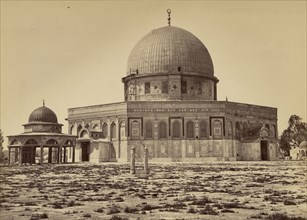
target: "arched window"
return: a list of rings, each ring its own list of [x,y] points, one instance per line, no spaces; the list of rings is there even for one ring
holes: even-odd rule
[[[140,137],[140,123],[137,121],[133,121],[131,124],[131,135],[132,139],[139,139]]]
[[[222,138],[222,125],[221,121],[217,120],[214,120],[213,125],[213,138]]]
[[[146,131],[145,136],[145,138],[153,138],[153,127],[151,122],[149,120],[146,124],[145,133]]]
[[[89,135],[87,130],[82,130],[80,134],[80,138],[89,138]]]
[[[240,138],[240,123],[238,122],[236,122],[235,127],[236,138]]]
[[[94,124],[93,126],[93,130],[99,131],[99,125],[98,124]]]
[[[89,127],[89,124],[86,124],[85,127],[87,129],[89,129],[90,125]]]
[[[265,124],[265,126],[270,132],[270,128],[269,124]]]
[[[107,138],[108,136],[108,128],[107,123],[104,123],[102,126],[102,132],[103,138]]]
[[[208,136],[208,129],[206,121],[202,121],[200,124],[199,129],[199,137],[202,138],[207,138]]]
[[[119,135],[121,140],[123,137],[126,137],[126,126],[125,121],[122,121],[120,124],[120,130],[119,128],[120,132]]]
[[[167,138],[167,134],[166,123],[163,121],[159,123],[159,138]]]
[[[71,134],[72,136],[75,126],[73,124],[70,128],[69,134]]]
[[[175,138],[180,138],[181,134],[180,136],[180,124],[178,120],[177,120],[173,122],[172,131],[172,137]]]
[[[82,131],[82,125],[78,125],[77,130],[77,134],[79,137],[80,134],[81,129]]]
[[[194,138],[194,122],[190,121],[188,121],[186,125],[187,134],[187,138]]]
[[[116,138],[116,125],[113,121],[110,127],[111,134],[110,135],[110,139],[111,141]]]

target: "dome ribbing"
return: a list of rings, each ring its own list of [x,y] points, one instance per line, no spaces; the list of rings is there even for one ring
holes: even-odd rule
[[[127,67],[127,75],[137,72],[139,74],[148,74],[171,73],[178,73],[178,71],[186,73],[194,73],[214,76],[214,70],[211,57],[207,49],[201,41],[191,33],[181,28],[170,26],[166,26],[152,31],[146,35],[138,42],[129,55]]]

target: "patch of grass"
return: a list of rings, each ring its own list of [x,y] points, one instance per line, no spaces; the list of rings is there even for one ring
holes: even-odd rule
[[[85,213],[83,216],[83,217],[90,218],[91,216],[91,214],[89,213]]]
[[[231,203],[223,203],[224,208],[228,209],[233,208],[241,208],[240,204],[238,202],[235,202]]]
[[[194,207],[189,207],[187,211],[187,213],[190,213],[195,214],[197,212]]]
[[[103,213],[104,211],[102,207],[101,208],[97,208],[96,210],[93,211],[100,213]]]
[[[26,206],[37,206],[37,203],[36,202],[28,201],[23,204]]]
[[[291,200],[286,199],[284,202],[284,205],[296,205],[296,202]]]
[[[128,218],[114,215],[114,216],[111,217],[110,220],[128,220]]]
[[[131,207],[126,206],[124,209],[124,212],[127,213],[135,213],[139,210],[137,208]]]
[[[284,213],[277,213],[279,212],[268,215],[265,219],[268,220],[306,220],[305,218],[299,217],[291,217],[286,215],[288,214]]]
[[[122,197],[118,197],[114,199],[116,200],[114,201],[119,202],[124,202],[124,199]]]
[[[74,200],[72,200],[68,202],[67,205],[69,207],[71,207],[77,205]]]
[[[153,206],[149,204],[144,204],[141,209],[143,211],[150,211],[151,210],[161,208],[158,206]]]
[[[47,213],[33,213],[30,219],[31,220],[48,219],[47,218],[49,217]]]
[[[57,209],[63,209],[63,207],[61,203],[56,201],[56,202],[53,203],[52,208]]]
[[[223,213],[235,213],[235,211],[233,210],[228,209],[224,209],[220,211]]]
[[[120,209],[116,206],[114,205],[110,208],[109,209],[107,212],[107,215],[116,214],[116,213],[120,213]]]
[[[212,203],[212,202],[208,197],[204,196],[200,199],[197,199],[193,201],[188,205],[201,205],[203,206],[209,204],[207,203]]]
[[[207,205],[206,206],[204,209],[199,210],[199,214],[208,215],[218,215],[218,211],[217,213],[214,209],[213,210],[211,206]]]

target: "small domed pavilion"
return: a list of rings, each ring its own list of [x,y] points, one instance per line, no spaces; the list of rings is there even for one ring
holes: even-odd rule
[[[76,136],[61,133],[63,124],[58,123],[57,115],[43,104],[43,106],[36,109],[31,113],[27,124],[24,124],[24,133],[17,135],[8,136],[9,142],[8,148],[9,150],[9,163],[15,163],[15,162],[32,164],[37,163],[43,164],[44,162],[53,163],[58,163],[75,162],[75,152]],[[47,151],[43,151],[47,149]]]

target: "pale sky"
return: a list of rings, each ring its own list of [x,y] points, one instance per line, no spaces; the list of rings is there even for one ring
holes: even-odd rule
[[[121,80],[126,74],[126,66],[129,54],[136,43],[151,30],[168,25],[166,9],[171,8],[172,25],[188,30],[201,40],[210,52],[215,70],[215,75],[220,81],[218,85],[218,100],[225,100],[227,95],[229,101],[269,106],[278,108],[278,129],[280,134],[287,126],[287,121],[291,114],[297,114],[306,121],[306,1],[104,1],[1,1],[1,129],[5,136],[22,133],[23,127],[32,111],[42,105],[42,99],[46,99],[46,106],[52,109],[57,115],[59,122],[64,124],[63,132],[68,133],[66,118],[68,108],[124,101],[124,89]]]

